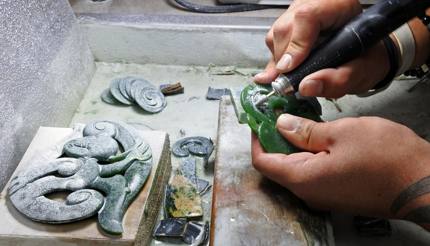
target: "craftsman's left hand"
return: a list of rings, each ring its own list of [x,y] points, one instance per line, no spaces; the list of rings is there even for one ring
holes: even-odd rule
[[[277,122],[277,127],[280,133],[292,143],[306,151],[288,155],[265,153],[255,136],[253,136],[252,156],[254,167],[264,175],[278,183],[286,187],[312,207],[321,209],[351,212],[356,214],[392,218],[397,216],[390,214],[390,206],[394,199],[408,186],[422,178],[430,175],[430,144],[406,127],[391,121],[376,117],[345,118],[330,122],[318,123],[307,119],[285,114],[280,116]]]

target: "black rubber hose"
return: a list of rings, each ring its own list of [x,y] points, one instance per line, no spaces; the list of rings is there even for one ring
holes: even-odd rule
[[[273,8],[273,6],[266,5],[248,4],[234,4],[224,5],[214,6],[202,5],[189,2],[185,0],[174,0],[178,5],[185,9],[193,12],[204,13],[224,13],[241,12],[259,10],[264,9]]]

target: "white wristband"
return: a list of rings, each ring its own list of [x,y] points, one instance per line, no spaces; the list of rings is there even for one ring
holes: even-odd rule
[[[395,39],[396,39],[399,46],[400,52],[400,57],[401,63],[400,61],[398,72],[397,70],[396,76],[402,74],[409,69],[412,65],[415,58],[415,40],[412,32],[411,29],[407,23],[406,23],[400,27],[392,33]]]

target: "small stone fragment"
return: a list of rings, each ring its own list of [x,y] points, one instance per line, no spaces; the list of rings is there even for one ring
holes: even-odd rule
[[[198,178],[197,181],[197,189],[198,191],[201,196],[205,194],[206,192],[210,190],[211,186],[209,182],[203,179]]]
[[[184,93],[184,88],[181,84],[180,82],[176,82],[178,83],[170,84],[166,84],[160,85],[160,89],[162,93],[166,96],[171,95],[180,94]]]
[[[187,223],[187,219],[175,218],[168,218],[160,221],[158,225],[155,230],[154,235],[156,237],[171,237],[182,238],[185,232],[185,227]]]
[[[209,87],[207,92],[206,99],[211,100],[220,100],[224,95],[228,95],[230,94],[230,90],[226,88],[221,89],[217,89],[210,87]]]
[[[179,174],[175,174],[171,179],[167,186],[166,193],[166,202],[165,207],[166,213],[168,217],[179,218],[190,218],[201,217],[203,214],[203,209],[201,203],[201,198],[195,186],[184,176]]]
[[[208,181],[201,179],[197,177],[196,168],[196,160],[193,158],[187,158],[181,163],[180,168],[180,170],[181,174],[189,180],[195,186],[198,191],[200,195],[202,195],[208,191],[210,187],[210,185]]]
[[[196,166],[196,160],[193,158],[185,158],[180,165],[180,170],[181,174],[187,178],[191,182],[195,185],[197,185]]]
[[[209,227],[207,222],[203,225],[197,222],[191,221],[190,222],[186,224],[185,231],[185,232],[183,236],[183,241],[188,244],[196,245],[200,245],[205,242],[208,238],[208,233]]]
[[[165,238],[182,240],[185,243],[191,245],[202,245],[208,241],[209,235],[209,225],[207,221],[203,226],[203,224],[193,221],[188,222],[184,219],[176,218],[168,218],[160,221],[156,228],[154,232],[154,238],[161,239]],[[180,244],[179,240],[179,242],[173,241]],[[172,240],[168,242],[173,242]]]

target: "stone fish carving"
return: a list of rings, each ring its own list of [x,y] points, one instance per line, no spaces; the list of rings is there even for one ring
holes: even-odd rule
[[[119,234],[123,233],[122,221],[124,214],[145,183],[150,173],[152,165],[152,153],[148,144],[129,126],[109,121],[98,121],[87,125],[83,131],[83,137],[73,139],[64,144],[63,152],[66,156],[38,165],[34,165],[13,177],[8,188],[8,194],[14,207],[23,214],[34,221],[57,224],[73,222],[98,214],[98,223],[103,230],[112,234]],[[51,200],[46,196],[61,191],[71,192],[64,201]]]

